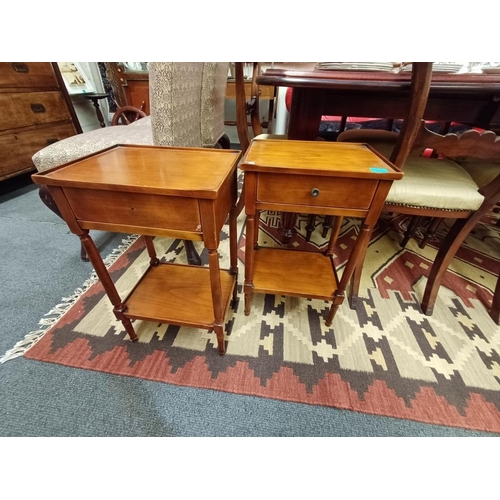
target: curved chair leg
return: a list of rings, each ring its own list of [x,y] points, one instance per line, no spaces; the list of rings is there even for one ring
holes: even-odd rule
[[[39,189],[39,196],[43,203],[54,213],[59,217],[63,219],[62,215],[59,210],[49,190],[46,185],[41,185]],[[89,262],[89,258],[83,244],[81,244],[80,253],[81,259],[86,262]]]
[[[493,297],[492,304],[490,312],[490,315],[495,323],[499,325],[500,325],[500,274],[499,276],[496,285]]]
[[[489,210],[490,206],[485,204],[467,219],[457,219],[442,242],[431,269],[424,293],[421,306],[423,313],[427,315],[432,315],[435,302],[443,276],[459,248],[467,236],[484,214]]]
[[[187,256],[188,263],[191,265],[201,266],[201,259],[194,246],[194,245],[193,241],[189,240],[184,240],[184,244]]]

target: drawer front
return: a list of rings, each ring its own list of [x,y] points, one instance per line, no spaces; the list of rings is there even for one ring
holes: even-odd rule
[[[34,165],[32,161],[32,156],[38,151],[50,144],[71,136],[75,135],[74,127],[70,124],[64,124],[53,126],[42,126],[32,130],[15,133],[0,134],[0,168],[3,175],[14,173],[20,171],[34,169]]]
[[[375,192],[378,181],[369,179],[338,178],[300,175],[264,174],[258,173],[257,200],[262,202],[283,204],[302,205],[312,207],[316,206],[337,208],[368,209]]]
[[[38,62],[0,62],[0,88],[43,88],[58,87],[58,83],[50,63]]]
[[[66,104],[60,92],[56,91],[46,92],[6,93],[0,94],[0,108],[2,111],[0,114],[0,131],[67,120],[71,118]]]
[[[148,194],[119,192],[72,188],[64,188],[64,192],[72,208],[73,212],[78,220],[147,228],[154,228],[193,232],[201,232],[201,226],[198,199],[165,196]]]

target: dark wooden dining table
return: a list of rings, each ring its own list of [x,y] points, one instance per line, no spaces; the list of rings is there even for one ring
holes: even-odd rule
[[[293,87],[288,129],[288,139],[314,140],[317,136],[321,120],[323,115],[399,119],[404,118],[410,88],[411,72],[396,73],[380,71],[350,71],[328,70],[296,71],[279,69],[268,69],[257,77],[257,84],[279,87]],[[434,72],[427,105],[423,119],[441,122],[455,122],[500,132],[500,74],[449,74]]]

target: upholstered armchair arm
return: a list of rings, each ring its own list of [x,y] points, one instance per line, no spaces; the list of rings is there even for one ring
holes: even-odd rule
[[[48,169],[80,158],[118,144],[128,144],[153,145],[150,117],[146,117],[127,126],[118,126],[101,128],[73,136],[59,141],[44,148],[33,155],[32,160],[36,168],[40,172]]]

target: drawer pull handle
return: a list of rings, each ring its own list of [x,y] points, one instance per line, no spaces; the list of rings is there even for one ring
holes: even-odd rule
[[[12,63],[12,64],[14,71],[18,72],[19,73],[28,73],[29,71],[28,67],[26,64],[22,63]]]
[[[320,190],[316,188],[313,188],[310,193],[312,197],[318,197],[320,193]]]
[[[43,104],[39,103],[33,103],[32,105],[31,103],[31,108],[34,113],[44,113],[46,110]]]

